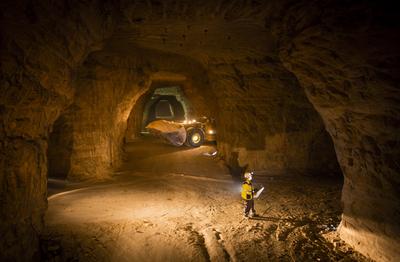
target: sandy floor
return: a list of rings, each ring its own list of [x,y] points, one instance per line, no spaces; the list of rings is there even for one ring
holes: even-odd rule
[[[52,195],[49,199],[49,207],[46,217],[47,230],[43,237],[43,252],[48,261],[366,261],[362,257],[338,240],[335,231],[340,219],[340,195],[341,181],[288,177],[255,177],[255,182],[264,185],[266,189],[260,199],[256,201],[256,208],[261,217],[249,220],[243,218],[240,196],[240,184],[234,182],[224,165],[217,157],[204,155],[216,150],[211,146],[203,146],[197,149],[177,148],[164,144],[157,140],[147,138],[127,145],[126,163],[120,171],[116,173],[111,181],[89,185],[81,185],[82,188],[68,191],[71,187],[67,187],[65,192]]]

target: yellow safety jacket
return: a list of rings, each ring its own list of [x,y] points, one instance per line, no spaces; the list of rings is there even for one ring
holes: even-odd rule
[[[254,191],[251,181],[245,180],[247,181],[243,182],[242,187],[241,195],[244,200],[249,200],[253,199],[253,189]]]

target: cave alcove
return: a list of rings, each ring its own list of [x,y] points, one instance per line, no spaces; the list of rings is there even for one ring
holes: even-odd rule
[[[53,126],[52,131],[49,136],[48,149],[47,160],[48,158],[48,178],[51,178],[64,180],[67,178],[70,167],[70,160],[72,152],[73,145],[72,136],[73,131],[71,123],[67,115],[63,114],[54,122]]]

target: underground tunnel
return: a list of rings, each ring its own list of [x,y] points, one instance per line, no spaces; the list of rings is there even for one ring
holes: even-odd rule
[[[143,110],[142,123],[142,131],[146,133],[146,126],[150,123],[156,120],[161,119],[170,120],[178,122],[181,122],[189,118],[190,111],[190,107],[187,100],[179,86],[174,86],[170,87],[166,86],[167,87],[157,88],[150,99],[146,104]],[[135,109],[130,112],[134,113]]]
[[[0,261],[400,261],[400,199],[399,158],[400,128],[399,19],[391,2],[351,1],[234,0],[230,1],[143,0],[67,0],[57,1],[35,0],[5,0],[0,3],[1,36],[0,99]],[[244,217],[241,195],[242,182],[251,170],[255,189],[265,188],[254,202],[258,216]],[[205,136],[212,135],[212,141],[194,145],[187,142],[194,130]],[[151,127],[155,122],[164,124],[162,132]]]

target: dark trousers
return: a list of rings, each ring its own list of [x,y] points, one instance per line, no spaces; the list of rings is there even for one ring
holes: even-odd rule
[[[244,211],[245,215],[248,215],[250,211],[251,210],[254,215],[256,211],[255,212],[254,205],[254,199],[250,199],[252,200],[244,200],[245,202],[245,207]]]

